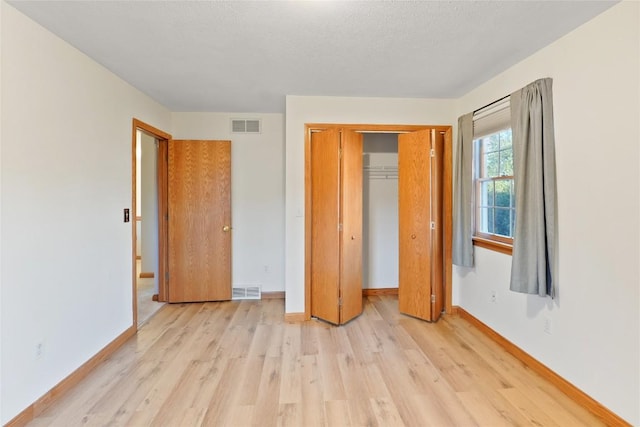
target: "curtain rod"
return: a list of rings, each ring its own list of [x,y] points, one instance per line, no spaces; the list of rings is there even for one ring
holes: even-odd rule
[[[480,111],[497,103],[506,99],[510,97],[510,95],[506,95],[479,108],[475,110],[474,110],[472,114],[475,114]]]

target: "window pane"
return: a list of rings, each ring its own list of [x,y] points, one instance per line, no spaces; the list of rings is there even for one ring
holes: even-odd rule
[[[512,198],[511,191],[511,184],[512,180],[496,180],[495,183],[495,206],[504,207],[510,207]]]
[[[499,152],[494,152],[490,153],[486,153],[484,156],[483,163],[484,168],[483,169],[482,177],[494,177],[499,176]]]
[[[493,206],[494,204],[494,181],[485,181],[481,183],[480,196],[478,202],[478,206],[482,207]]]
[[[484,152],[494,152],[499,150],[500,148],[500,137],[499,133],[497,133],[489,136],[483,139],[484,145]]]
[[[507,149],[500,150],[500,176],[513,176],[513,152],[511,148]]]
[[[510,149],[512,146],[512,133],[511,129],[506,129],[508,130],[501,131],[500,134],[500,148],[503,149]]]
[[[504,236],[509,237],[511,236],[510,230],[511,228],[511,222],[510,213],[511,209],[503,209],[495,208],[495,232],[493,233]]]
[[[480,220],[478,226],[479,231],[485,233],[494,233],[494,227],[493,222],[494,208],[480,208]]]

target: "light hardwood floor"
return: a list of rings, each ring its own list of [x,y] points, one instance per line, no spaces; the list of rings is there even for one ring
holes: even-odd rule
[[[464,320],[456,316],[446,316],[434,325],[398,314],[397,296],[370,296],[365,298],[364,313],[346,326],[336,327],[315,320],[297,324],[283,323],[284,300],[276,300],[166,305],[140,329],[139,333],[105,361],[82,382],[30,424],[34,426],[148,426],[250,426],[346,426],[350,425],[411,426],[595,426],[603,424],[539,376],[531,371]]]
[[[138,328],[165,304],[158,302],[152,300],[154,294],[156,294],[154,278],[140,278],[139,275],[141,271],[141,262],[139,259],[136,263],[137,270],[136,271],[137,304],[138,316]]]

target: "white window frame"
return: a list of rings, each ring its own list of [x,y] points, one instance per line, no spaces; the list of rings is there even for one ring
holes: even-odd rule
[[[510,107],[509,96],[475,112],[473,117],[474,123],[473,148],[473,187],[472,196],[474,208],[472,218],[473,241],[474,245],[508,254],[512,254],[513,238],[496,234],[481,232],[477,224],[480,217],[480,208],[477,200],[479,196],[480,188],[479,179],[479,172],[481,153],[478,153],[479,140],[511,128]],[[508,176],[501,176],[483,179],[493,181],[509,179],[513,179],[512,175]],[[509,207],[509,209],[513,209],[512,214],[515,215],[515,207]],[[512,205],[515,201],[512,198]]]

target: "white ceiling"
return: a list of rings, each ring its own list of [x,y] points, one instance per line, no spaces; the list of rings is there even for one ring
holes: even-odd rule
[[[385,97],[457,98],[615,4],[611,1],[424,1],[398,2],[348,1],[236,2],[206,1],[9,1],[12,5],[168,108],[172,111],[247,112],[284,112],[285,95],[321,95]]]

